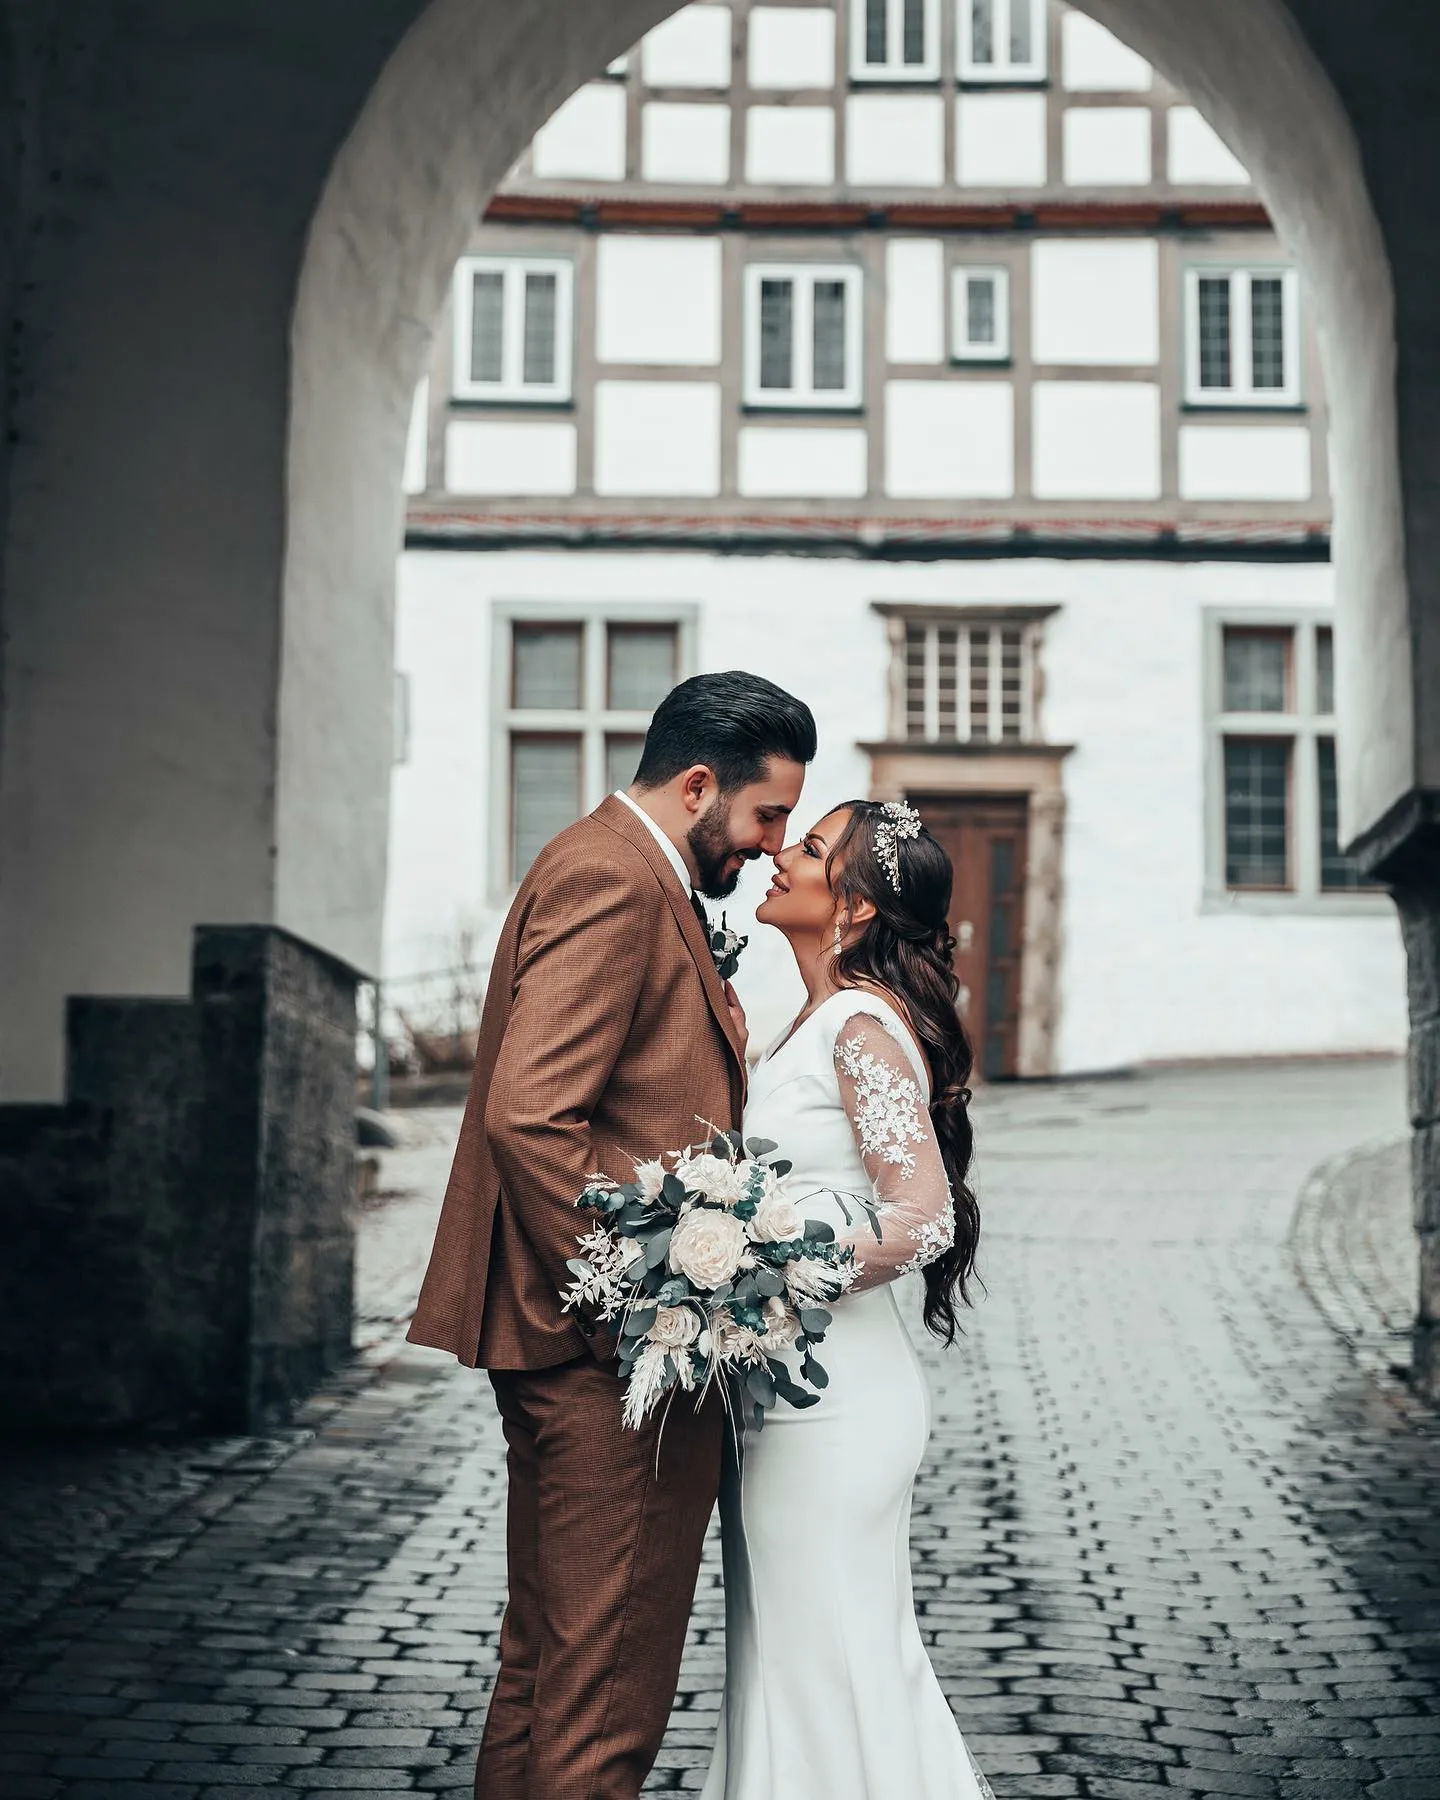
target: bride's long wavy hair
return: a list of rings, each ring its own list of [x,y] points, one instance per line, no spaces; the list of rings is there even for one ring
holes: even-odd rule
[[[895,841],[900,877],[898,893],[876,851],[876,827],[884,816],[882,803],[855,799],[842,805],[850,815],[826,862],[831,889],[847,909],[862,896],[875,906],[875,918],[835,958],[834,977],[843,986],[870,984],[886,990],[900,1002],[924,1048],[931,1074],[930,1114],[954,1198],[956,1234],[952,1248],[923,1268],[925,1325],[949,1346],[958,1331],[957,1304],[970,1305],[969,1280],[974,1274],[980,1227],[978,1202],[968,1180],[975,1138],[969,1112],[973,1050],[957,1012],[958,981],[953,968],[954,941],[948,923],[953,881],[951,858],[923,825],[916,837]]]

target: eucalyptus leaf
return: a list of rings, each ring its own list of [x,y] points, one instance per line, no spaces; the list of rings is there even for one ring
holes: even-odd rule
[[[718,1310],[725,1302],[729,1300],[733,1292],[733,1283],[725,1282],[714,1290],[710,1298],[710,1305],[713,1310]]]
[[[784,1281],[782,1276],[775,1268],[763,1267],[755,1271],[754,1278],[755,1285],[760,1295],[767,1298],[779,1296],[784,1290]]]
[[[826,1221],[814,1219],[806,1219],[804,1226],[804,1237],[806,1241],[826,1243],[835,1242],[835,1233],[833,1227]]]
[[[815,1387],[823,1389],[828,1386],[829,1377],[825,1369],[812,1356],[807,1355],[802,1371],[802,1376]]]
[[[733,1291],[736,1302],[743,1306],[753,1306],[759,1297],[759,1291],[756,1275],[746,1272],[736,1283]]]
[[[753,1415],[755,1428],[757,1432],[763,1431],[765,1420],[765,1408],[757,1402],[753,1405]]]
[[[785,1400],[794,1408],[802,1410],[818,1404],[820,1400],[820,1395],[807,1392],[801,1388],[792,1386],[790,1390],[784,1394]]]
[[[883,1244],[883,1234],[880,1223],[877,1209],[867,1204],[865,1208],[871,1227],[878,1242]]]
[[[794,1164],[790,1161],[782,1159],[774,1161],[769,1165],[777,1177],[782,1178],[792,1173]]]
[[[762,1405],[767,1407],[775,1404],[776,1392],[776,1384],[768,1369],[756,1366],[747,1369],[746,1384],[751,1396]]]
[[[658,1310],[652,1305],[634,1309],[626,1317],[623,1326],[622,1335],[627,1338],[638,1338],[643,1336],[655,1322]]]
[[[769,1154],[778,1148],[777,1142],[771,1140],[757,1137],[746,1140],[745,1147],[751,1158],[760,1158]]]
[[[686,1192],[683,1182],[672,1172],[667,1172],[664,1177],[661,1192],[664,1200],[672,1209],[678,1209],[685,1200]]]
[[[646,1247],[645,1256],[647,1267],[651,1269],[658,1269],[664,1262],[668,1252],[674,1227],[667,1227],[651,1237]]]
[[[803,1307],[798,1310],[802,1328],[808,1336],[819,1338],[826,1332],[833,1321],[833,1315],[825,1309],[816,1307]]]

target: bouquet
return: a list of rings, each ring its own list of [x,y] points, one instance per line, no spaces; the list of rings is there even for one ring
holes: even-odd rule
[[[728,1406],[736,1396],[749,1401],[758,1430],[777,1398],[801,1409],[816,1404],[829,1377],[812,1352],[832,1322],[826,1306],[848,1288],[860,1273],[853,1250],[839,1245],[828,1222],[805,1218],[785,1185],[792,1165],[772,1158],[776,1143],[720,1131],[709,1143],[636,1164],[635,1178],[625,1184],[594,1176],[575,1204],[598,1215],[598,1222],[578,1240],[582,1254],[567,1263],[575,1279],[566,1292],[565,1308],[588,1305],[602,1321],[620,1320],[620,1371],[626,1379],[623,1422],[637,1429],[663,1397],[674,1390],[703,1393],[718,1374]],[[799,1355],[801,1386],[782,1357]]]

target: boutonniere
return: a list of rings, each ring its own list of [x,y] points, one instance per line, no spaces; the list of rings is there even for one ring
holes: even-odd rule
[[[717,973],[723,982],[732,979],[737,969],[740,956],[748,944],[748,937],[740,935],[728,927],[728,916],[722,912],[720,925],[709,929],[709,942]]]

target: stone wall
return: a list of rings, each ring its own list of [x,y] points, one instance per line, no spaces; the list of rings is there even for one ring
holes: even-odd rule
[[[354,1239],[348,1211],[353,1182],[354,978],[344,966],[275,928],[221,926],[197,931],[191,1000],[81,999],[68,1009],[68,1094],[64,1105],[0,1107],[0,1235],[9,1248],[0,1275],[0,1426],[25,1429],[126,1428],[256,1429],[276,1420],[349,1350]]]

